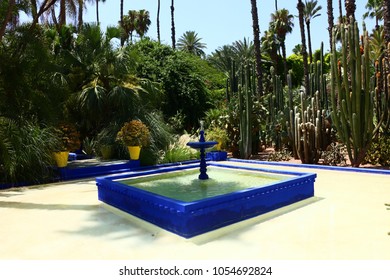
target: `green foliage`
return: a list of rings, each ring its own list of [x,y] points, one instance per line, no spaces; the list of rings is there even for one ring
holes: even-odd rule
[[[150,138],[150,133],[148,127],[143,123],[139,120],[131,120],[131,121],[124,123],[124,124],[121,129],[118,133],[117,136],[117,140],[122,142],[125,146],[146,146],[149,144]]]
[[[322,151],[321,156],[325,165],[330,165],[335,166],[339,165],[344,166],[346,165],[346,154],[347,154],[346,150],[345,145],[338,143],[331,143],[327,148],[325,151]]]
[[[384,136],[379,137],[373,141],[370,148],[369,149],[363,162],[363,164],[367,163],[375,165],[379,165],[389,167],[390,165],[390,137],[388,136],[382,135]]]
[[[172,143],[170,143],[168,147],[164,151],[160,151],[160,156],[159,163],[171,163],[184,161],[199,158],[199,151],[197,151],[187,146],[187,143],[196,139],[191,139],[191,136],[187,134],[184,134],[179,137],[172,139]]]
[[[35,122],[26,121],[16,122],[7,118],[1,117],[0,120],[0,183],[16,183],[29,182],[39,183],[49,179],[52,174],[51,166],[53,161],[52,157],[52,153],[59,143],[57,138],[55,137],[53,129],[48,127],[41,127]]]
[[[292,156],[290,151],[286,149],[281,149],[283,150],[276,151],[270,154],[269,155],[267,160],[270,161],[277,161],[275,162],[282,161],[288,161],[290,160]]]
[[[204,78],[204,74],[197,65],[203,61],[199,58],[187,53],[173,51],[170,47],[145,39],[129,47],[133,50],[136,50],[138,57],[144,63],[137,65],[137,75],[160,83],[164,94],[163,101],[159,107],[167,118],[174,116],[181,111],[185,114],[186,127],[194,127],[203,116],[203,112],[210,107],[209,100],[209,92]]]
[[[300,55],[293,54],[288,57],[287,58],[287,64],[289,69],[291,69],[292,86],[295,87],[301,85],[303,80],[304,74],[303,59],[301,55]]]

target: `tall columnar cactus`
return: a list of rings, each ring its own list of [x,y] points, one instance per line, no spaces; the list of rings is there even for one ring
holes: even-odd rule
[[[240,140],[239,142],[240,154],[242,158],[249,158],[252,153],[252,118],[251,114],[253,109],[252,94],[255,90],[255,88],[253,85],[250,72],[251,70],[249,65],[245,65],[247,66],[242,67],[241,79],[241,83],[238,90],[239,96],[239,106],[240,128]]]
[[[352,166],[357,167],[361,164],[370,145],[373,138],[379,130],[380,122],[374,125],[374,94],[370,70],[370,60],[369,56],[370,48],[368,33],[365,31],[363,37],[364,46],[360,46],[359,41],[359,31],[357,23],[352,18],[349,25],[341,25],[341,38],[342,48],[340,56],[337,54],[335,45],[336,39],[334,30],[333,35],[333,45],[331,57],[331,67],[332,121],[336,128],[340,137],[341,141],[345,143]]]

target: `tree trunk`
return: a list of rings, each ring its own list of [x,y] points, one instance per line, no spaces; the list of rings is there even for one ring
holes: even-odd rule
[[[343,23],[343,18],[342,5],[342,1],[340,0],[338,1],[339,5],[339,24]]]
[[[158,0],[157,18],[157,35],[159,44],[161,42],[160,39],[160,19],[159,21],[160,13],[160,0]]]
[[[333,45],[332,42],[332,35],[334,24],[333,6],[333,1],[331,0],[327,0],[327,5],[328,23],[329,40],[330,46],[330,53],[332,50]]]
[[[312,51],[311,40],[311,36],[310,23],[308,20],[306,23],[307,28],[308,40],[309,58],[310,64],[312,63]]]
[[[0,31],[0,40],[1,40],[5,33],[6,28],[12,17],[13,12],[15,8],[15,0],[9,0],[7,12],[6,11],[5,17],[2,23],[1,22]]]
[[[347,21],[349,24],[351,17],[355,19],[355,13],[356,7],[355,0],[345,0],[345,5]]]
[[[124,0],[121,0],[120,3],[120,25],[123,29],[123,12],[124,6],[123,8]],[[121,37],[121,45],[123,48],[125,40],[124,35],[123,34]]]
[[[78,13],[78,31],[80,32],[82,28],[83,24],[83,16],[84,0],[79,0],[78,2],[79,6]]]
[[[251,0],[251,9],[253,25],[254,43],[255,58],[256,64],[256,69],[257,91],[257,96],[259,97],[263,95],[262,77],[261,60],[260,39],[260,30],[258,20],[258,13],[257,9],[256,0]]]
[[[384,34],[386,45],[390,43],[390,0],[383,0],[383,6],[384,12],[383,16],[384,22]]]
[[[172,46],[173,50],[174,49],[176,48],[175,33],[174,15],[174,0],[171,0],[171,30]]]
[[[96,0],[96,17],[97,25],[100,25],[99,16],[99,0]]]
[[[306,95],[309,96],[310,95],[309,78],[308,61],[307,57],[306,44],[305,32],[304,17],[304,5],[302,1],[298,0],[297,9],[298,9],[299,17],[299,21],[301,37],[301,45],[302,43],[301,53],[303,58],[304,70],[304,75],[305,87]]]
[[[60,0],[60,6],[59,23],[59,27],[63,27],[61,26],[66,25],[66,5],[65,0]]]

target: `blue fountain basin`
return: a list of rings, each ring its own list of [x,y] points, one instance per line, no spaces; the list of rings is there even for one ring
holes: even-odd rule
[[[217,144],[219,143],[215,141],[206,141],[204,142],[189,142],[186,144],[192,148],[198,149],[205,148],[210,148],[216,145]]]
[[[98,199],[107,204],[183,237],[189,238],[247,219],[260,215],[314,196],[314,185],[316,174],[306,173],[272,171],[259,168],[239,167],[230,164],[210,163],[208,168],[222,168],[232,174],[245,172],[249,173],[264,174],[268,176],[283,176],[274,183],[267,183],[260,185],[252,182],[253,186],[203,198],[187,199],[187,201],[179,197],[169,197],[164,194],[136,187],[138,181],[156,180],[155,176],[166,175],[173,175],[172,178],[179,177],[181,172],[187,172],[193,169],[197,170],[198,166],[193,164],[128,173],[98,178],[96,179],[98,190]],[[174,186],[180,184],[167,180]],[[134,178],[134,187],[130,184]]]

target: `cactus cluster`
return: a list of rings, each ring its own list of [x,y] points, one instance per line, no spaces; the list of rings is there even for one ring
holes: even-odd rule
[[[367,31],[364,32],[363,39],[363,46],[360,45],[359,29],[356,20],[355,22],[352,18],[350,24],[343,24],[340,26],[342,47],[340,55],[336,52],[335,41],[336,31],[333,32],[333,45],[331,57],[331,86],[332,112],[332,120],[335,127],[342,142],[346,144],[349,157],[352,166],[357,167],[361,164],[370,145],[373,138],[378,133],[381,121],[374,124],[374,81],[371,77],[370,68],[371,64],[369,55],[370,51],[370,43]]]
[[[326,76],[323,72],[324,65],[323,52],[323,45],[321,45],[320,59],[310,65],[309,82],[310,96],[304,91],[300,91],[300,110],[296,105],[293,109],[293,93],[291,83],[291,72],[288,76],[289,96],[289,120],[287,123],[288,132],[291,140],[294,158],[299,158],[303,163],[314,164],[318,162],[322,153],[328,146],[331,142],[331,125],[328,116],[328,101],[326,89]]]
[[[327,119],[325,110],[321,109],[319,95],[319,91],[316,91],[313,97],[307,99],[304,90],[301,93],[301,111],[299,112],[298,107],[295,107],[293,113],[291,111],[291,119],[294,121],[290,123],[290,130],[293,135],[294,144],[297,154],[303,163],[312,164],[318,163],[322,151],[324,151],[331,142],[331,127],[329,122]],[[294,118],[292,118],[293,114]]]

